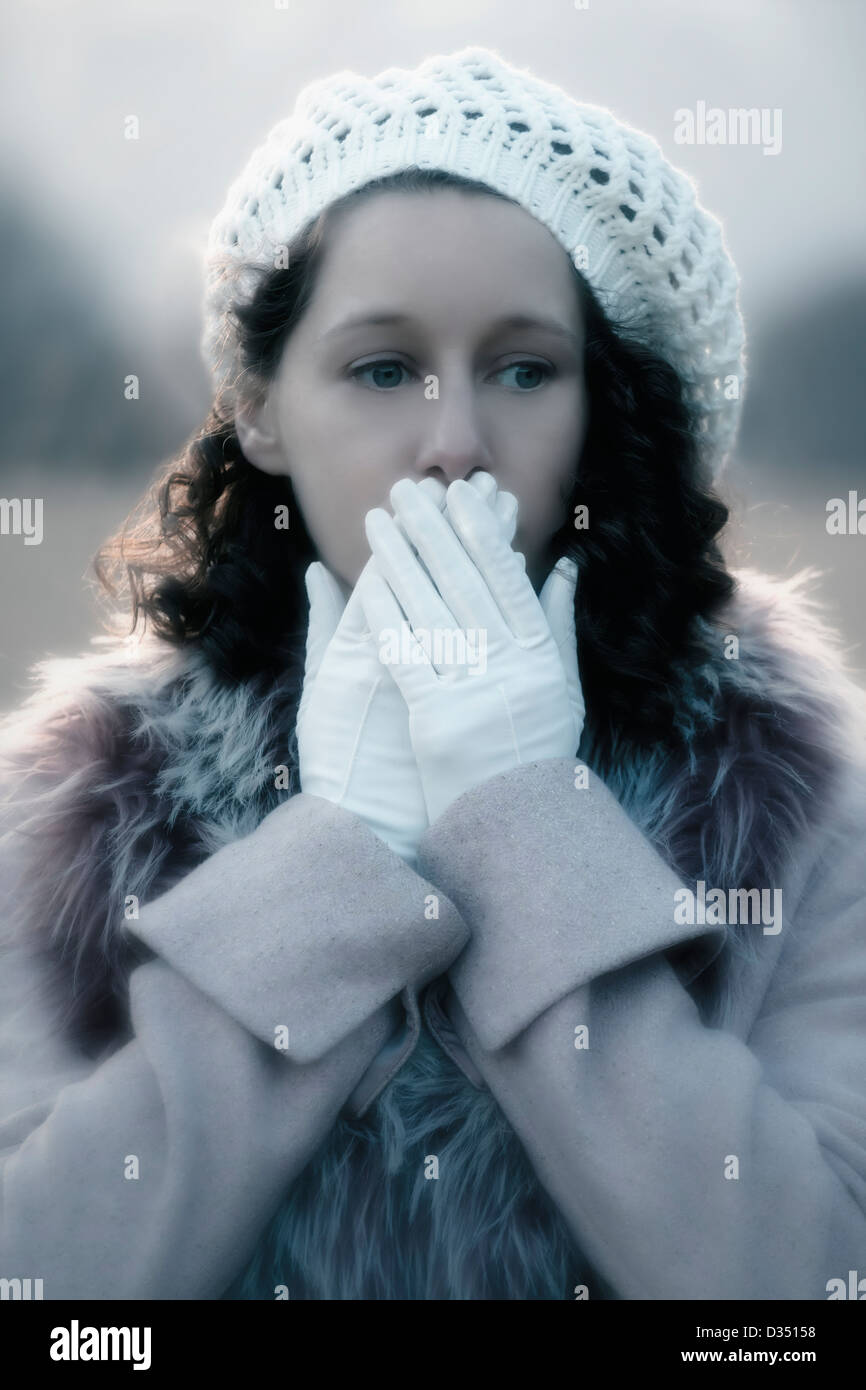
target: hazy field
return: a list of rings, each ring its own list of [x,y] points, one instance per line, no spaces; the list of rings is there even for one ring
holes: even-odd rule
[[[27,688],[26,669],[31,662],[49,654],[71,655],[85,648],[91,635],[103,631],[86,576],[91,557],[101,542],[116,528],[150,482],[149,471],[143,467],[139,477],[128,473],[115,480],[103,474],[86,479],[77,468],[64,477],[32,467],[5,471],[0,482],[0,495],[44,498],[44,537],[41,545],[25,545],[21,536],[0,536],[3,609],[0,619],[0,710],[17,705]],[[789,573],[806,565],[817,565],[826,571],[818,589],[851,649],[851,658],[866,685],[866,605],[864,599],[866,536],[828,536],[826,529],[826,500],[835,470],[828,467],[794,487],[772,488],[764,470],[747,467],[741,460],[731,474],[729,496],[735,509],[725,546],[731,565],[747,565],[773,573]],[[839,491],[848,472],[840,469]]]

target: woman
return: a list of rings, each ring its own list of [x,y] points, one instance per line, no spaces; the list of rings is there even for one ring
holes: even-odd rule
[[[717,225],[650,139],[477,47],[368,80],[346,73],[308,87],[232,188],[211,234],[204,348],[216,378],[213,411],[142,517],[102,554],[99,574],[127,573],[134,635],[76,660],[41,663],[39,691],[4,724],[2,1276],[43,1279],[44,1298],[819,1299],[866,1262],[866,986],[863,701],[803,585],[725,569],[715,540],[728,515],[712,486],[733,442],[743,372],[736,278]]]

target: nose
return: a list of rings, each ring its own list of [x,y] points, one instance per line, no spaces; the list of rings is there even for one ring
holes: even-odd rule
[[[484,436],[471,383],[439,378],[438,396],[420,403],[422,414],[421,430],[415,462],[415,472],[421,477],[433,477],[446,487],[456,480],[467,479],[478,471],[494,472],[494,461]]]

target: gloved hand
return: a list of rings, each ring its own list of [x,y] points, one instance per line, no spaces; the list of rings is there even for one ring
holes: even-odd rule
[[[377,573],[377,562],[371,556],[347,603],[336,579],[320,561],[310,565],[304,575],[310,606],[304,681],[297,719],[300,790],[326,798],[360,816],[392,849],[414,868],[417,843],[428,824],[426,804],[409,732],[408,711],[402,693],[380,659],[380,647],[368,628],[359,593],[363,577]],[[496,481],[488,473],[477,473],[468,488],[509,545],[516,526],[517,502],[511,493],[497,493]],[[452,529],[440,510],[445,507],[445,488],[434,479],[425,479],[415,487],[449,533]]]
[[[379,507],[366,514],[367,537],[381,573],[371,568],[358,579],[357,591],[372,632],[402,627],[405,614],[414,630],[479,630],[486,635],[486,670],[466,664],[435,665],[417,641],[411,659],[388,666],[409,709],[409,731],[431,824],[463,792],[525,762],[574,756],[580,741],[585,711],[578,673],[573,610],[577,571],[574,561],[560,559],[537,597],[525,570],[524,557],[513,551],[489,509],[465,481],[454,482],[445,495],[450,523],[417,485],[404,478],[390,490],[396,520]]]

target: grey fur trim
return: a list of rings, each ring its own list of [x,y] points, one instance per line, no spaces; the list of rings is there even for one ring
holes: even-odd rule
[[[93,1057],[113,1048],[126,1030],[126,979],[138,956],[121,929],[126,895],[147,901],[225,843],[250,832],[298,784],[292,748],[298,680],[220,687],[196,648],[178,652],[151,638],[120,645],[105,639],[81,658],[44,661],[33,668],[34,694],[0,725],[0,830],[21,878],[11,930],[26,937],[44,960],[57,1024]],[[275,1214],[250,1265],[240,1272],[225,1297],[274,1298],[274,1284],[288,1283],[292,1298],[572,1298],[572,1285],[592,1278],[560,1218],[538,1185],[524,1152],[488,1093],[476,1091],[426,1033],[414,1055],[361,1122],[344,1115]],[[848,674],[839,642],[808,593],[812,571],[779,581],[745,569],[725,619],[701,630],[705,661],[678,672],[680,751],[640,753],[621,740],[607,747],[590,712],[580,753],[685,882],[702,878],[715,887],[771,886],[825,812],[846,763],[863,758],[866,698]],[[723,1024],[730,1001],[722,988],[730,953],[748,965],[753,936],[733,929],[726,948],[695,986],[707,1018]],[[437,1152],[445,1181],[424,1181],[420,1161]],[[280,763],[293,769],[289,792],[274,790],[274,772]],[[739,660],[724,659],[724,636],[739,637]],[[592,1296],[608,1296],[598,1281]]]

